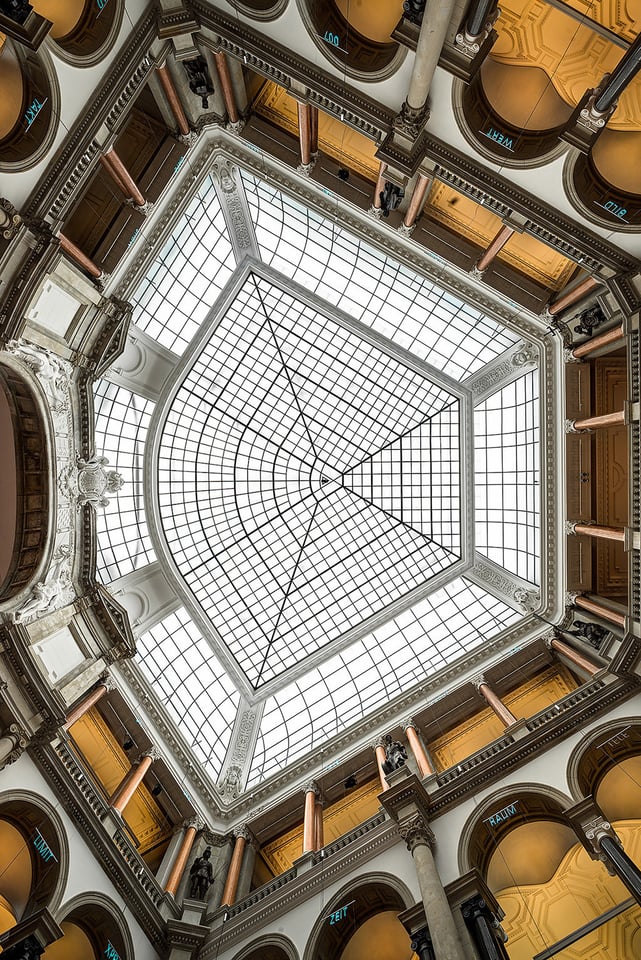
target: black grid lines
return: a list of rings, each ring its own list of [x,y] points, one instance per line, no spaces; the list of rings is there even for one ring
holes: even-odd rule
[[[464,578],[459,578],[434,593],[314,669],[267,700],[252,765],[248,786],[261,781],[322,744],[331,737],[453,660],[519,619],[518,613]]]
[[[538,371],[532,371],[491,396],[475,409],[475,498],[476,548],[487,557],[531,583],[539,584],[540,546],[540,493],[539,394]]]
[[[161,441],[158,464],[159,507],[165,536],[180,573],[252,684],[263,684],[454,563],[460,556],[459,506],[458,399],[263,278],[250,275],[187,373],[170,408]],[[366,492],[362,482],[366,463],[377,480]],[[437,441],[440,450],[427,451]]]
[[[518,336],[505,329],[501,324],[352,235],[343,228],[248,174],[243,172],[242,178],[251,211],[262,259],[272,266],[414,354],[460,382],[518,341]]]
[[[144,446],[154,404],[106,380],[100,380],[95,391],[95,435],[96,449],[109,460],[109,469],[118,470],[125,482],[123,488],[111,497],[108,507],[97,512],[97,573],[104,583],[108,583],[156,559],[148,532],[143,499],[143,468]]]
[[[169,238],[131,298],[134,307],[133,322],[164,346],[178,353],[182,353],[197,331],[236,266],[221,207],[216,194],[212,177],[208,176],[180,219]]]

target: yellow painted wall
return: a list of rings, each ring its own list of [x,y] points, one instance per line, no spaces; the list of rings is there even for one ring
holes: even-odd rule
[[[489,707],[480,711],[464,722],[459,724],[428,744],[429,751],[434,761],[437,771],[441,771],[459,763],[493,741],[505,732],[505,727]],[[554,703],[577,687],[577,682],[568,670],[561,666],[553,666],[537,675],[501,698],[517,719],[530,717]]]

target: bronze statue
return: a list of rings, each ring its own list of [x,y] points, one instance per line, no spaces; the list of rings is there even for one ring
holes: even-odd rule
[[[384,774],[388,774],[405,765],[407,758],[407,753],[405,747],[398,741],[392,740],[392,736],[386,735],[383,740],[386,758],[382,765]]]
[[[209,887],[213,881],[213,869],[210,862],[211,852],[209,845],[204,851],[201,857],[195,859],[190,870],[190,890],[189,894],[190,898],[195,900],[204,901]]]

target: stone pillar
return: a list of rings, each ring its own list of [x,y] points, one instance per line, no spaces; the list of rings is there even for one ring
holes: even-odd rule
[[[240,117],[237,106],[230,73],[226,57],[224,51],[214,52],[214,57],[225,105],[229,120],[233,124],[238,124]]]
[[[585,297],[596,288],[601,285],[601,281],[593,277],[587,277],[566,293],[562,293],[557,299],[548,305],[547,312],[552,317],[556,316],[564,310],[572,306]]]
[[[452,913],[436,867],[432,851],[435,843],[435,837],[424,815],[418,812],[399,822],[399,831],[413,857],[427,923],[435,954],[441,960],[470,960],[465,956]]]
[[[172,894],[175,898],[179,884],[181,880],[193,845],[200,825],[196,819],[188,821],[184,823],[185,828],[180,846],[176,854],[168,877],[165,883],[164,888],[165,892]]]
[[[595,429],[606,428],[625,424],[625,410],[615,412],[597,416],[570,421],[568,421],[568,432],[589,431]]]
[[[549,640],[549,648],[560,654],[571,663],[587,672],[592,677],[602,669],[574,648],[555,636]]]
[[[375,188],[373,204],[372,205],[371,212],[380,212],[381,208],[380,194],[383,192],[385,185],[385,172],[387,167],[386,163],[381,161],[377,180]]]
[[[316,841],[316,800],[320,792],[318,786],[314,781],[310,781],[305,788],[305,801],[303,831],[303,854],[317,850]]]
[[[311,162],[311,121],[310,117],[311,109],[309,104],[297,102],[298,116],[299,137],[301,158],[301,164],[304,168],[309,166]]]
[[[111,690],[115,688],[115,683],[111,677],[107,677],[99,682],[95,688],[91,691],[68,713],[66,721],[63,725],[63,729],[67,730],[83,716]]]
[[[591,857],[602,861],[610,874],[618,876],[637,902],[641,905],[641,871],[625,852],[620,839],[597,805],[592,795],[565,811],[567,817],[583,845]]]
[[[467,18],[465,24],[465,33],[470,38],[475,38],[479,37],[483,30],[487,21],[494,11],[497,5],[497,0],[473,0],[468,11]]]
[[[190,127],[186,115],[169,69],[166,64],[156,68],[156,71],[179,132],[180,136],[188,136],[190,132]]]
[[[590,537],[620,542],[625,542],[625,532],[624,528],[614,527],[608,527],[590,523],[583,523],[572,521],[567,522],[567,530],[568,534],[591,536]]]
[[[413,720],[410,719],[404,723],[404,730],[406,734],[409,745],[416,762],[421,778],[431,775],[435,772],[432,764],[422,743]]]
[[[241,828],[235,832],[235,841],[226,881],[221,900],[222,905],[231,905],[235,902],[247,838],[248,834],[245,828]]]
[[[498,696],[491,688],[484,677],[478,677],[473,682],[477,690],[499,719],[508,727],[517,722],[517,719]]]
[[[312,158],[316,157],[318,153],[318,124],[319,116],[317,107],[310,105],[310,149]]]
[[[604,84],[594,104],[594,111],[598,114],[607,113],[615,104],[621,92],[625,89],[641,68],[641,32],[625,53]]]
[[[324,846],[324,829],[323,804],[320,799],[316,799],[315,808],[315,850],[321,850]]]
[[[125,808],[138,787],[142,782],[144,777],[154,761],[160,757],[156,748],[152,748],[144,754],[136,766],[132,767],[118,786],[110,799],[110,804],[117,813],[122,814]]]
[[[508,955],[503,944],[497,938],[496,931],[498,922],[496,917],[482,896],[476,895],[462,905],[462,911],[463,917],[475,943],[482,960],[508,960]]]
[[[514,228],[506,224],[504,224],[481,255],[474,265],[473,271],[477,276],[483,274],[490,264],[513,235],[515,232]]]
[[[381,737],[374,745],[377,766],[382,790],[384,791],[388,789],[388,785],[385,776],[383,766],[386,760],[386,754],[382,738]]]
[[[62,232],[58,236],[61,250],[74,261],[91,276],[97,279],[103,276],[103,271],[87,256],[68,238]]]
[[[0,767],[17,758],[27,745],[27,739],[25,734],[17,724],[12,724],[3,731],[3,735],[0,738]]]
[[[437,960],[434,953],[432,941],[427,926],[421,930],[414,933],[411,939],[411,948],[416,954],[420,960]]]
[[[624,339],[624,330],[623,325],[611,328],[603,333],[596,336],[574,348],[571,352],[572,356],[576,359],[580,359],[601,348]]]
[[[432,182],[432,178],[423,174],[419,173],[403,222],[403,227],[407,230],[412,228],[423,207],[427,193]]]
[[[256,854],[256,843],[252,835],[246,829],[246,844],[243,857],[236,894],[236,903],[249,895],[255,866]]]
[[[425,112],[433,76],[437,66],[455,5],[455,0],[427,0],[422,20],[413,67],[406,99],[401,110],[401,118],[410,124],[420,124]]]
[[[612,610],[605,606],[599,601],[584,595],[578,595],[575,599],[574,603],[575,607],[585,610],[621,628],[625,629],[626,621],[625,615]]]
[[[143,208],[147,206],[145,198],[114,148],[112,148],[100,157],[100,162],[112,178],[116,184],[123,192],[126,198],[131,199],[136,207]]]
[[[641,870],[627,855],[620,840],[615,840],[609,836],[603,836],[600,841],[600,847],[606,860],[610,863],[615,873],[624,884],[638,903],[641,904]]]

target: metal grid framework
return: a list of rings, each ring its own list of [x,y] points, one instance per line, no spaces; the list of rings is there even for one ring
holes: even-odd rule
[[[143,499],[143,462],[145,442],[154,404],[107,380],[101,380],[97,385],[94,396],[95,412],[95,435],[96,451],[108,458],[111,467],[116,468],[125,481],[123,488],[111,499],[109,505],[97,513],[97,574],[105,584],[157,559],[148,532]]]
[[[496,321],[352,235],[339,225],[311,210],[244,171],[242,176],[263,261],[317,294],[456,380],[461,381],[517,342],[519,338]]]
[[[204,639],[184,608],[180,608],[138,638],[136,660],[148,681],[179,728],[187,738],[199,761],[205,765],[212,776],[219,776],[231,736],[240,698],[235,686],[216,658],[209,643]]]
[[[521,615],[465,578],[458,578],[314,669],[267,700],[251,768],[248,787],[271,775],[322,744],[335,735],[459,657],[518,620]]]
[[[186,373],[170,407],[160,442],[158,462],[159,512],[169,551],[184,582],[253,686],[258,688],[443,571],[460,559],[458,398],[261,276],[250,274]]]
[[[227,234],[225,222],[212,177],[208,176],[196,196],[192,200],[132,297],[134,323],[164,346],[181,354],[196,333],[236,266],[231,243]]]
[[[540,491],[539,394],[539,377],[537,369],[509,384],[477,406],[474,413],[475,457],[475,547],[489,559],[537,586],[540,578]]]

